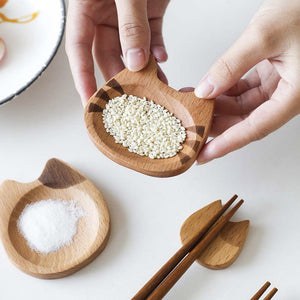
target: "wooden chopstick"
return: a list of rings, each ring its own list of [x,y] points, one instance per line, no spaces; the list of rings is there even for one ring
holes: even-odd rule
[[[278,289],[277,288],[273,288],[270,292],[264,299],[265,300],[269,300],[277,293]]]
[[[265,292],[269,287],[271,284],[268,280],[256,293],[250,300],[259,300],[260,298]],[[277,288],[273,288],[269,293],[264,299],[265,300],[269,300],[275,295],[278,290]]]
[[[271,284],[268,280],[256,293],[250,300],[258,300],[268,288]]]
[[[245,201],[241,200],[223,217],[223,215],[221,218],[216,224],[203,238],[194,248],[176,267],[169,275],[153,292],[147,299],[152,300],[162,299],[185,272],[191,265],[201,254],[227,223],[229,220],[243,203]]]
[[[204,228],[200,231],[185,245],[178,251],[172,257],[150,280],[132,299],[135,300],[152,299],[161,299],[171,288],[185,272],[189,267],[200,255],[212,240],[221,230],[237,210],[242,204],[244,200],[240,200],[236,206],[225,216],[221,217],[225,211],[234,201],[238,197],[234,195],[209,221]]]
[[[201,230],[196,233],[194,237],[185,244],[161,267],[158,272],[153,275],[153,276],[131,300],[142,300],[147,298],[153,291],[165,278],[182,259],[193,249],[195,245],[199,243],[201,239],[204,235],[219,218],[232,204],[238,196],[234,195],[207,223]]]
[[[188,242],[181,247],[159,270],[142,288],[131,300],[142,300],[147,298],[153,291],[165,278],[180,261],[193,249],[195,245],[199,243],[201,239],[204,235],[220,217],[232,204],[238,196],[234,195],[212,218],[208,221],[204,228],[197,232],[193,238]]]

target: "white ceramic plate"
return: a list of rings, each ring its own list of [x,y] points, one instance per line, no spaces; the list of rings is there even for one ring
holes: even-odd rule
[[[8,0],[4,7],[0,9],[8,18],[16,18],[31,14],[37,11],[39,12],[38,16],[31,22],[22,24],[9,23],[9,22],[0,23],[0,36],[4,41],[6,45],[6,54],[3,60],[0,64],[0,104],[4,103],[12,99],[23,91],[33,82],[37,79],[50,63],[56,53],[62,39],[65,25],[65,5],[63,0]]]

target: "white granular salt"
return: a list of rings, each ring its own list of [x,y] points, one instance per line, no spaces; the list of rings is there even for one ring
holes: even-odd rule
[[[85,213],[81,207],[76,205],[78,201],[74,200],[69,201],[48,199],[49,200],[43,200],[26,205],[18,220],[17,226],[19,231],[26,240],[31,249],[44,254],[50,253],[56,251],[62,247],[71,244],[77,232],[77,224],[79,219],[85,215]]]
[[[120,97],[116,97],[110,100],[103,111],[103,122],[107,132],[114,137],[116,143],[120,143],[130,151],[143,156],[147,156],[151,158],[168,158],[173,156],[182,149],[182,144],[186,138],[185,128],[181,124],[180,120],[175,117],[166,109],[163,106],[156,104],[152,101],[148,101],[145,97],[143,99],[132,95],[128,96],[125,94]]]

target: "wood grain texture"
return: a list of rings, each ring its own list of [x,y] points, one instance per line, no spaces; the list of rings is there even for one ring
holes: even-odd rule
[[[277,292],[279,290],[277,288],[273,288],[269,293],[270,294],[266,294],[268,295],[264,298],[264,300],[268,300],[272,299]]]
[[[201,255],[197,261],[197,262],[206,267],[212,269],[223,269],[228,267],[236,260],[242,249],[249,229],[249,220],[238,222],[228,222],[222,230],[217,236],[209,245]],[[208,221],[222,206],[221,199],[208,205],[194,213],[183,223],[180,233],[181,240],[183,244],[187,243],[192,236],[204,226]]]
[[[110,218],[107,206],[100,192],[92,183],[76,170],[58,159],[51,159],[47,163],[43,172],[39,179],[30,183],[21,183],[9,180],[5,181],[0,187],[0,235],[5,249],[11,261],[21,270],[33,276],[46,279],[65,277],[79,270],[89,263],[99,255],[106,245],[109,236],[110,228]],[[71,245],[63,247],[55,252],[47,254],[38,253],[30,249],[22,235],[18,232],[17,223],[19,217],[26,205],[37,201],[48,199],[76,200],[87,214],[79,220],[77,233]]]
[[[91,139],[100,151],[112,160],[119,164],[134,170],[148,175],[160,177],[168,177],[177,175],[185,171],[193,164],[197,157],[207,138],[212,121],[214,106],[214,100],[209,100],[197,98],[193,92],[186,93],[178,92],[162,82],[158,79],[155,58],[151,56],[147,67],[139,72],[131,72],[127,69],[125,69],[112,78],[93,95],[86,106],[85,111],[85,121],[89,135]],[[153,159],[130,152],[120,144],[115,143],[114,138],[106,132],[102,119],[102,112],[109,99],[120,96],[124,93],[140,97],[145,97],[155,103],[163,106],[175,115],[186,129],[187,137],[182,149],[178,154],[171,158],[163,159]]]
[[[257,300],[261,299],[261,295],[262,297],[263,295],[270,286],[271,284],[268,280],[255,294],[250,300]],[[263,299],[265,300],[269,300],[272,299],[277,292],[278,290],[277,288],[273,288]]]
[[[250,300],[259,300],[259,299],[265,292],[269,287],[271,284],[268,280],[255,294]]]

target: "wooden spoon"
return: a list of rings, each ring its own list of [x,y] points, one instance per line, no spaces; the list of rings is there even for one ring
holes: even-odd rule
[[[51,159],[47,163],[41,175],[36,181],[29,183],[21,183],[9,180],[5,181],[0,187],[0,235],[5,249],[11,261],[21,270],[33,276],[46,279],[65,277],[79,270],[89,263],[99,255],[106,245],[109,236],[110,226],[110,220],[108,208],[101,194],[91,181],[86,178],[76,170],[65,163],[57,159]],[[50,199],[77,200],[79,205],[85,210],[86,216],[81,218],[78,223],[78,229],[71,245],[60,248],[58,251],[47,254],[38,253],[30,249],[26,241],[17,229],[17,222],[21,213],[26,205],[41,200]]]
[[[116,75],[97,91],[90,99],[85,109],[85,122],[91,139],[99,150],[112,160],[119,164],[134,170],[148,175],[160,177],[168,177],[177,175],[185,171],[193,164],[206,141],[213,117],[214,100],[208,100],[197,98],[193,92],[184,93],[176,91],[159,80],[157,76],[157,68],[155,60],[153,56],[151,56],[147,67],[139,72],[130,72],[127,68]],[[123,94],[132,95],[154,101],[154,103],[162,105],[180,119],[187,132],[187,137],[182,149],[178,154],[173,157],[165,159],[153,159],[130,152],[120,144],[115,143],[114,139],[110,134],[106,132],[102,119],[102,112],[109,100],[115,97]]]

